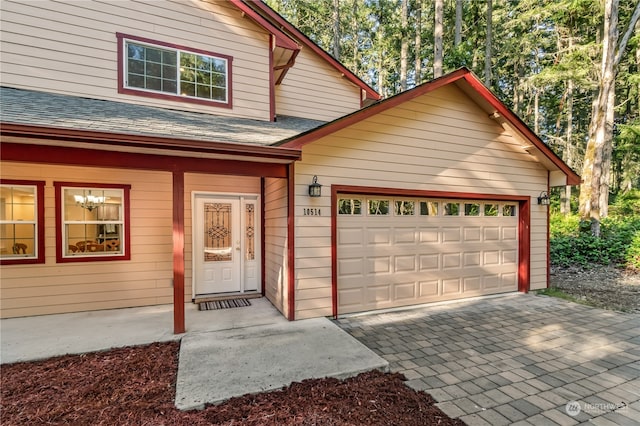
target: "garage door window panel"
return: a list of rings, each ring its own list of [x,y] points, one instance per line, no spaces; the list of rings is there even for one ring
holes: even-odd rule
[[[338,200],[338,215],[362,215],[362,200],[358,199],[346,198],[342,198]]]
[[[390,204],[389,200],[379,199],[368,199],[368,211],[369,215],[380,216],[389,215],[389,204]]]
[[[401,200],[397,200],[394,202],[395,210],[395,216],[411,216],[415,215],[415,202],[411,201]]]
[[[499,205],[497,204],[484,204],[484,216],[489,217],[497,217],[499,212]]]
[[[438,216],[439,211],[438,210],[438,202],[428,201],[421,201],[420,204],[420,215],[423,216]]]
[[[464,215],[467,216],[479,216],[480,214],[480,204],[476,203],[465,203],[464,206]]]
[[[449,203],[444,203],[444,216],[459,216],[460,214],[460,205],[459,203],[455,203],[447,202]]]

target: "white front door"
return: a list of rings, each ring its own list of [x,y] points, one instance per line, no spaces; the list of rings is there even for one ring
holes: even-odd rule
[[[258,203],[257,196],[236,196],[220,197],[196,196],[194,206],[193,251],[194,279],[195,295],[226,293],[241,293],[249,291],[257,291],[259,278],[258,223]]]

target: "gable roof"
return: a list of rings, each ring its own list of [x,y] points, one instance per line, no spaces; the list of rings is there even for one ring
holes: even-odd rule
[[[307,144],[368,118],[449,84],[453,84],[460,89],[491,117],[526,142],[525,151],[537,158],[549,171],[556,170],[562,172],[567,178],[567,185],[576,185],[580,183],[580,177],[553,152],[524,122],[489,90],[472,71],[466,68],[461,68],[451,73],[376,103],[319,127],[277,143],[275,145],[291,148],[301,148]]]
[[[267,31],[274,35],[279,46],[286,48],[291,49],[290,44],[291,40],[296,40],[317,54],[340,73],[349,81],[360,88],[364,96],[362,100],[376,101],[381,99],[381,95],[372,88],[356,75],[314,42],[261,0],[229,0],[236,6]],[[296,59],[294,54],[292,60]],[[278,79],[282,80],[283,76]]]

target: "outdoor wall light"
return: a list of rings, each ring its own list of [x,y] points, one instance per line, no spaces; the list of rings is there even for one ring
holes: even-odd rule
[[[309,185],[308,193],[310,197],[320,197],[321,195],[321,189],[322,185],[317,182],[318,179],[316,175],[314,175],[313,180],[311,185]]]
[[[550,205],[550,198],[547,192],[546,191],[542,191],[544,192],[541,192],[537,199],[539,205]]]

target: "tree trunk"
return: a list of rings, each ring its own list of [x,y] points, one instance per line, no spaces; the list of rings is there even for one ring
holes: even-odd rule
[[[353,36],[353,53],[352,51],[353,59],[353,70],[356,75],[359,75],[359,37],[358,2],[361,0],[353,0],[352,15],[351,27]]]
[[[534,112],[533,110],[534,118],[534,131],[536,135],[539,135],[540,130],[539,123],[539,96],[540,92],[541,91],[536,88],[534,88]]]
[[[565,149],[563,155],[563,159],[567,165],[571,166],[573,161],[572,154],[573,147],[572,143],[573,131],[573,99],[574,83],[572,79],[569,79],[567,85],[566,116],[567,125],[566,134],[566,140]],[[571,203],[570,205],[572,189],[570,185],[565,186],[564,197],[563,195],[561,202],[561,213],[566,215],[571,213]],[[569,45],[571,49],[572,40],[570,36]]]
[[[484,82],[487,87],[491,87],[492,79],[491,70],[492,62],[491,64],[492,56],[492,0],[487,0],[486,23],[486,34],[485,57]]]
[[[591,122],[589,128],[589,136],[586,149],[582,174],[583,182],[581,186],[580,203],[580,214],[583,220],[591,220],[592,232],[595,236],[600,236],[600,222],[608,213],[608,203],[612,145],[615,96],[615,80],[619,63],[634,28],[640,17],[640,2],[638,2],[628,27],[618,46],[618,10],[619,0],[605,0],[604,28],[602,44],[602,56],[600,80],[598,87],[598,93],[593,105]]]
[[[444,5],[443,4],[444,0],[435,0],[435,15],[434,38],[434,64],[433,69],[435,78],[442,76],[443,72],[443,9]]]
[[[341,38],[340,29],[340,13],[339,15],[340,0],[333,0],[332,20],[333,20],[333,55],[336,60],[340,60],[340,42]]]
[[[455,24],[454,42],[454,46],[457,47],[461,44],[462,38],[462,22],[463,4],[463,0],[456,0]]]
[[[407,73],[408,51],[408,32],[407,28],[408,14],[408,0],[402,0],[401,5],[401,41],[400,64],[400,87],[401,91],[405,91],[407,88]]]
[[[583,170],[580,200],[580,215],[585,220],[590,220],[592,233],[596,236],[600,236],[600,222],[603,217],[603,202],[608,204],[608,183],[604,184],[603,179],[608,178],[609,174],[605,171],[605,167],[610,165],[610,147],[612,143],[613,120],[613,111],[608,111],[614,99],[615,81],[615,48],[618,38],[618,0],[606,0],[603,39],[601,70],[598,94],[593,107],[591,123],[589,130],[589,138],[586,149]],[[602,189],[606,189],[606,193],[601,193]]]
[[[416,23],[415,50],[415,84],[417,85],[421,84],[422,80],[422,66],[421,43],[422,21],[422,0],[417,0],[416,5]]]

